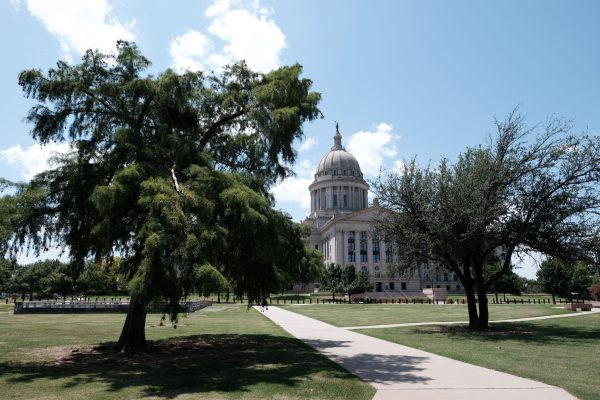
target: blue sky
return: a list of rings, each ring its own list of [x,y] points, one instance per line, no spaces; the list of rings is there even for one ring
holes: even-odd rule
[[[300,221],[308,212],[308,186],[320,157],[331,147],[335,121],[339,121],[344,144],[358,159],[367,178],[373,178],[381,166],[388,169],[415,155],[423,163],[443,157],[454,159],[465,146],[480,144],[493,129],[493,116],[501,118],[518,104],[532,126],[553,114],[573,119],[576,130],[600,133],[600,1],[486,1],[314,0],[293,1],[155,0],[5,0],[0,3],[0,34],[4,56],[0,65],[1,121],[0,150],[0,176],[14,180],[26,180],[45,166],[49,153],[65,150],[67,144],[54,144],[42,149],[35,144],[23,119],[32,103],[23,97],[16,79],[22,69],[52,67],[58,59],[77,61],[84,50],[90,47],[110,51],[118,38],[135,40],[153,64],[151,73],[158,74],[166,68],[218,70],[224,63],[243,58],[255,69],[264,71],[297,61],[304,66],[304,75],[314,80],[314,89],[324,95],[320,106],[325,118],[306,125],[304,142],[298,142],[297,176],[274,188],[278,206]],[[531,262],[526,262],[521,274],[534,276]]]

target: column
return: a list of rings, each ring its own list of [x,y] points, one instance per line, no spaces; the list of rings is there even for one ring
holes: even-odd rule
[[[342,253],[343,266],[347,265],[348,261],[347,259],[348,251],[348,238],[347,240],[348,235],[347,231],[342,231],[342,249],[343,255]]]

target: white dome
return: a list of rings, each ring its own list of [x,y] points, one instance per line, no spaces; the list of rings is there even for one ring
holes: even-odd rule
[[[362,174],[359,163],[353,155],[347,152],[341,144],[341,134],[336,129],[336,134],[334,137],[334,145],[328,153],[323,156],[318,165],[315,176],[317,177],[325,175],[350,176],[361,178]]]
[[[355,157],[343,149],[335,149],[325,154],[319,163],[316,171],[317,177],[322,174],[333,175],[332,171],[335,170],[337,175],[341,175],[361,177],[362,175],[359,164]]]

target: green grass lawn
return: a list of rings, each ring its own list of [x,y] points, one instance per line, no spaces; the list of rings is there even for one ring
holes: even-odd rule
[[[336,304],[332,305],[326,304],[312,305],[288,305],[286,309],[341,327],[422,322],[439,322],[462,321],[468,320],[467,309],[465,305],[393,304]],[[490,305],[490,320],[496,320],[520,318],[571,313],[561,308],[555,308],[550,305],[522,305]]]
[[[586,316],[526,322],[494,324],[489,332],[472,332],[464,327],[452,326],[427,326],[362,330],[361,333],[449,357],[455,359],[562,387],[579,398],[585,400],[597,400],[600,395],[600,382],[596,369],[600,354],[600,314],[592,314]]]
[[[152,341],[152,351],[142,355],[130,356],[110,351],[111,343],[95,346],[100,343],[115,341],[118,337],[125,314],[12,315],[12,305],[0,305],[0,399],[139,399],[261,399],[265,398],[290,399],[371,399],[375,390],[289,335],[255,310],[248,311],[245,306],[228,304],[210,307],[180,319],[176,330],[169,325],[160,326],[160,315],[150,314],[147,319],[147,338]]]

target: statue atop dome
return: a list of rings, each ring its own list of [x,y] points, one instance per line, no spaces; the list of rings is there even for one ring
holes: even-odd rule
[[[335,121],[336,129],[336,133],[334,136],[334,146],[330,149],[333,150],[344,150],[345,152],[345,148],[342,145],[342,137],[339,131],[339,125],[337,121]]]

